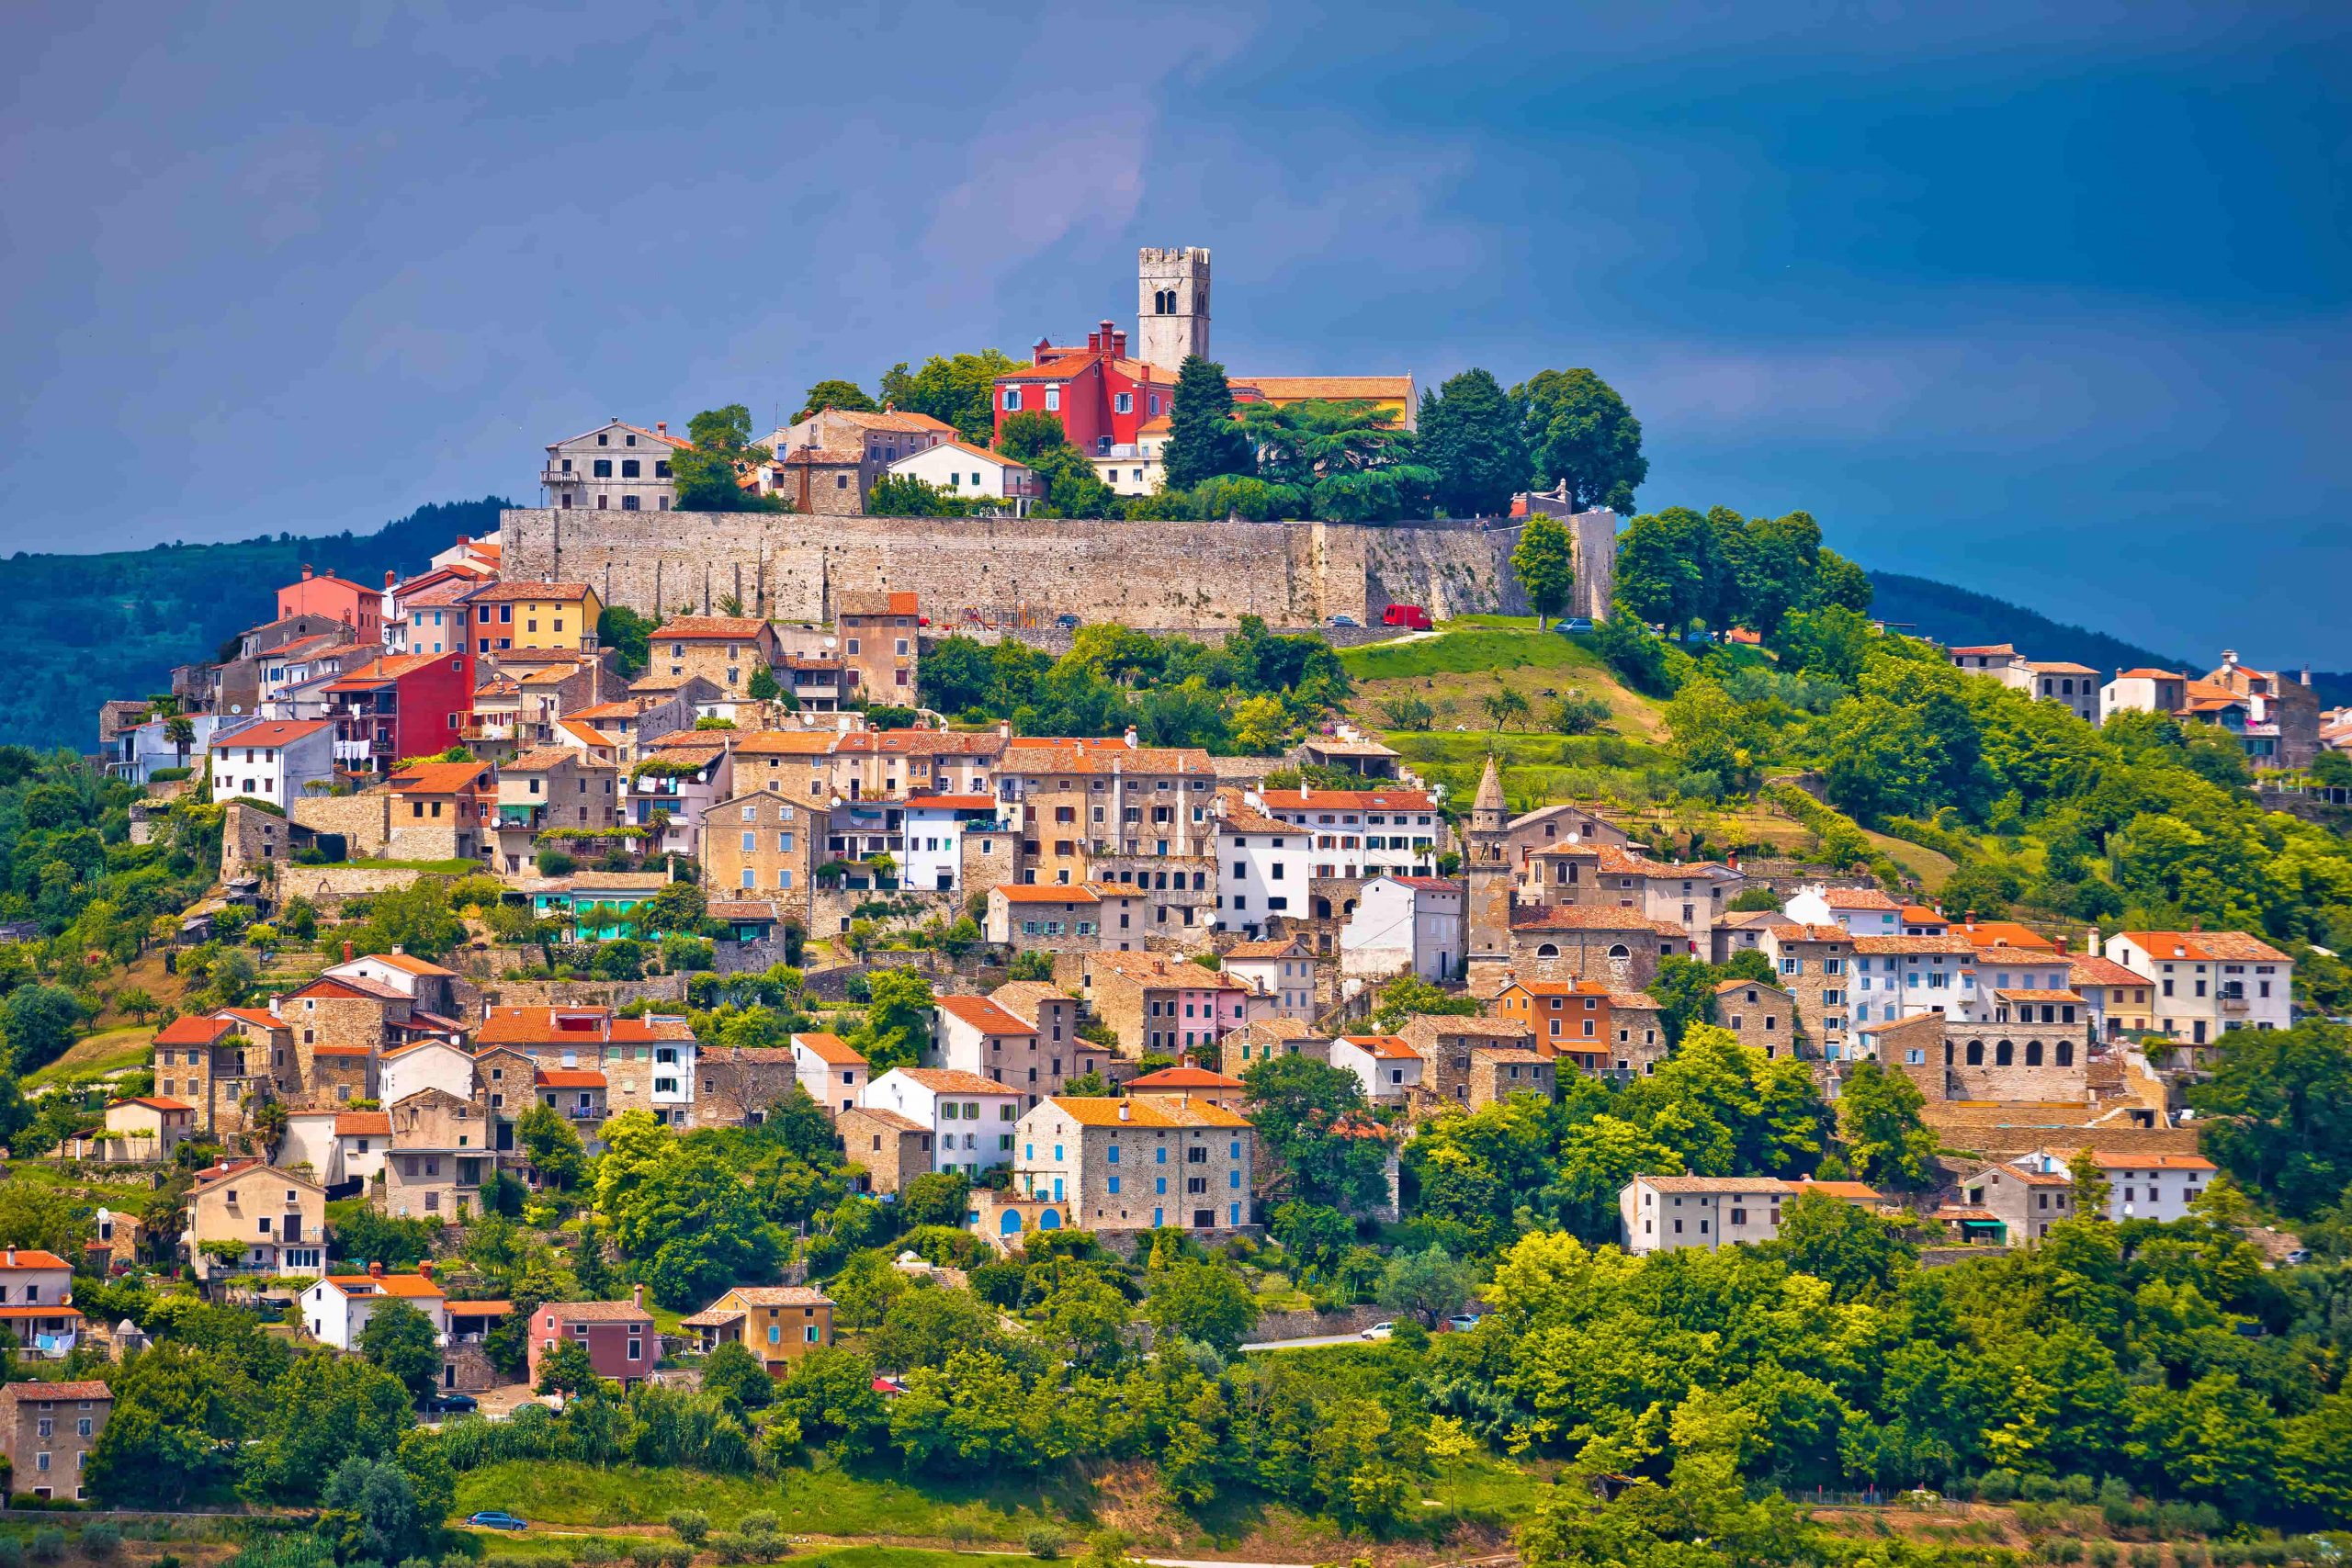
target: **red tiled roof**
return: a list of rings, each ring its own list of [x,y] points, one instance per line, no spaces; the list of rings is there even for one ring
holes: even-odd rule
[[[936,998],[936,1006],[943,1011],[983,1033],[994,1035],[1025,1034],[1035,1032],[1028,1024],[987,998],[968,996],[948,996]]]
[[[897,1068],[897,1074],[935,1093],[1012,1095],[1017,1092],[1010,1087],[973,1073],[956,1069],[922,1068]]]
[[[444,1292],[429,1278],[417,1273],[399,1274],[387,1272],[383,1274],[326,1275],[326,1282],[347,1295],[380,1294],[409,1299],[432,1299],[444,1297]]]
[[[844,1066],[865,1065],[865,1059],[836,1034],[827,1032],[809,1032],[791,1035],[793,1043],[809,1052],[826,1064]]]
[[[158,1031],[151,1043],[163,1046],[187,1046],[210,1045],[234,1031],[235,1025],[212,1015],[192,1014],[175,1019]]]
[[[63,1258],[43,1249],[17,1247],[6,1249],[0,1257],[6,1260],[0,1263],[0,1268],[52,1269],[70,1269],[71,1265]]]
[[[606,1076],[600,1071],[581,1069],[540,1068],[535,1072],[535,1082],[537,1086],[559,1089],[601,1089],[606,1087]]]
[[[427,762],[408,767],[392,775],[389,782],[391,789],[400,794],[452,795],[471,785],[482,775],[493,771],[491,764],[482,762]]]
[[[1264,791],[1261,797],[1268,810],[1407,811],[1434,811],[1437,803],[1427,792],[1408,790],[1354,791],[1302,789]]]
[[[391,1131],[390,1111],[345,1111],[336,1113],[334,1128],[335,1136],[389,1136]]]
[[[508,580],[482,584],[465,596],[469,603],[513,603],[542,600],[557,602],[572,602],[583,600],[594,591],[588,584],[581,582],[548,582]]]
[[[662,623],[650,635],[653,640],[693,641],[708,640],[729,641],[752,641],[769,625],[759,617],[701,616],[675,616]]]
[[[25,1382],[6,1385],[6,1397],[18,1402],[85,1402],[111,1401],[114,1397],[108,1385],[102,1382],[90,1381],[51,1382]],[[50,1309],[35,1309],[46,1315]],[[64,1315],[81,1315],[69,1310]]]
[[[1420,1053],[1401,1038],[1391,1035],[1365,1035],[1362,1036],[1340,1036],[1338,1043],[1348,1044],[1377,1058],[1401,1060],[1420,1060]]]
[[[249,748],[279,748],[332,727],[326,720],[273,721],[258,723],[223,737],[215,737],[210,749],[218,750]]]
[[[1240,1079],[1197,1066],[1181,1066],[1163,1069],[1134,1078],[1126,1086],[1129,1090],[1163,1089],[1238,1089],[1244,1087]]]

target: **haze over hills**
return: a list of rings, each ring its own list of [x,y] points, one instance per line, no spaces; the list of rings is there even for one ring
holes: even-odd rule
[[[303,564],[365,582],[380,581],[384,570],[413,571],[459,535],[480,536],[494,530],[508,501],[488,496],[481,501],[428,504],[371,534],[299,537],[286,534],[220,545],[158,547],[143,551],[83,555],[16,555],[6,561],[16,592],[0,602],[0,630],[11,652],[0,668],[0,742],[86,750],[95,745],[96,707],[104,699],[167,690],[173,666],[211,658],[224,639],[268,616],[270,590],[298,575]],[[2200,672],[2219,661],[2219,648],[2187,657],[2153,650],[1972,591],[1899,573],[1873,572],[1874,614],[1914,633],[1951,645],[2010,642],[2030,658],[2075,660],[2102,671],[2145,664]],[[2324,705],[2352,702],[2352,673],[2313,673]],[[2239,650],[2259,663],[2260,649]]]

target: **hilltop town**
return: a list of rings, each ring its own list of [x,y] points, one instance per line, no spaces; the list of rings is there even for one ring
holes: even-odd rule
[[[815,387],[797,417],[757,437],[742,407],[596,427],[545,445],[537,505],[364,583],[322,560],[252,592],[249,630],[99,712],[95,756],[0,749],[1,1313],[16,1332],[0,1443],[13,1497],[171,1509],[237,1500],[335,1522],[353,1562],[478,1551],[511,1512],[628,1537],[576,1560],[778,1562],[795,1535],[995,1543],[1028,1557],[1286,1550],[1330,1558],[1647,1562],[1681,1508],[1742,1559],[1941,1560],[2205,1563],[2324,1558],[2309,1532],[2352,1518],[2342,1303],[2352,1207],[2352,720],[2287,668],[2092,669],[2004,646],[1944,647],[1870,617],[1870,584],[1807,515],[1638,506],[1640,424],[1590,370],[1491,377],[1228,375],[1212,355],[1208,252],[1143,250],[1135,326]],[[1820,1517],[1703,1487],[1735,1470],[1824,1500]]]

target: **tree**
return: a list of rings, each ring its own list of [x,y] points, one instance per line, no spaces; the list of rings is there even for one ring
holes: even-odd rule
[[[535,1392],[572,1396],[595,1389],[601,1381],[594,1370],[588,1348],[569,1337],[560,1337],[554,1345],[542,1350],[539,1359],[539,1373]]]
[[[1752,791],[1759,781],[1770,738],[1762,721],[1741,704],[1735,702],[1716,681],[1702,678],[1688,682],[1666,705],[1665,717],[1677,750],[1690,772],[1713,773],[1728,790],[1742,793]]]
[[[1172,490],[1188,490],[1206,479],[1224,475],[1254,476],[1258,468],[1250,443],[1234,420],[1234,403],[1223,366],[1198,355],[1187,355],[1180,366],[1170,414],[1170,434],[1161,455],[1166,485]]]
[[[659,1302],[691,1306],[740,1280],[761,1277],[774,1264],[781,1249],[780,1240],[739,1175],[712,1149],[673,1143],[664,1148],[607,1213],[616,1241],[625,1255],[639,1261],[639,1276]]]
[[[1475,367],[1446,380],[1433,392],[1424,392],[1419,416],[1418,457],[1438,474],[1436,500],[1452,517],[1500,516],[1509,510],[1513,494],[1527,488],[1530,468],[1519,411],[1490,372]]]
[[[1037,1306],[1038,1320],[1071,1361],[1080,1366],[1098,1367],[1114,1363],[1124,1354],[1130,1311],[1126,1296],[1091,1269],[1072,1273],[1046,1294]]]
[[[437,1530],[437,1520],[424,1515],[410,1478],[398,1464],[357,1456],[345,1459],[329,1477],[322,1497],[323,1510],[317,1528],[321,1535],[334,1542],[338,1559],[353,1562],[366,1560],[388,1565],[427,1555]]]
[[[1432,1247],[1419,1252],[1400,1252],[1390,1259],[1378,1286],[1377,1300],[1382,1307],[1392,1312],[1411,1313],[1426,1325],[1434,1326],[1439,1320],[1460,1311],[1476,1285],[1476,1270],[1465,1261],[1454,1259],[1442,1247]]]
[[[1223,1354],[1232,1354],[1256,1323],[1258,1311],[1255,1300],[1237,1278],[1218,1265],[1194,1260],[1179,1260],[1154,1270],[1144,1314],[1164,1337],[1180,1337],[1209,1345]]]
[[[739,1413],[765,1407],[774,1400],[774,1382],[762,1361],[742,1344],[731,1341],[719,1346],[704,1360],[702,1389],[719,1397]]]
[[[2103,1220],[2108,1217],[2111,1189],[2094,1150],[2086,1147],[2077,1150],[2069,1161],[2068,1169],[2073,1184],[2073,1198],[2075,1213],[2083,1219]]]
[[[772,668],[762,661],[754,668],[747,685],[747,694],[752,700],[762,702],[775,702],[783,694],[783,689],[777,681]]]
[[[867,515],[908,517],[929,516],[964,516],[971,510],[967,500],[912,475],[885,474],[878,477],[867,492],[865,506]]]
[[[1115,494],[1103,483],[1091,458],[1068,439],[1058,414],[1042,411],[1025,411],[1007,416],[999,434],[998,450],[1027,465],[1046,489],[1042,513],[1069,517],[1105,516],[1114,511]]]
[[[184,716],[175,715],[166,720],[164,727],[164,739],[175,747],[177,766],[184,768],[188,766],[189,752],[196,740],[195,728],[191,719]]]
[[[968,1208],[970,1187],[968,1179],[957,1172],[931,1170],[908,1181],[900,1196],[900,1207],[909,1226],[928,1225],[962,1226]]]
[[[310,1502],[343,1461],[355,1455],[378,1460],[392,1457],[413,1419],[409,1391],[396,1377],[374,1365],[322,1349],[297,1357],[285,1375],[270,1391],[261,1440],[250,1457],[245,1489],[257,1497],[290,1505]]]
[[[2201,1151],[2247,1189],[2260,1193],[2290,1218],[2309,1218],[2337,1201],[2352,1184],[2352,1028],[2317,1019],[2281,1031],[2236,1030],[2221,1037],[2212,1078],[2191,1088],[2188,1099],[2200,1113]]]
[[[810,387],[804,399],[802,408],[795,414],[793,423],[797,424],[812,414],[829,409],[848,412],[879,412],[879,404],[854,383],[842,378],[820,379]]]
[[[1392,1032],[1411,1016],[1477,1016],[1481,1004],[1474,997],[1450,993],[1408,972],[1388,982],[1378,993],[1371,1021],[1383,1032]]]
[[[1527,453],[1544,489],[1566,482],[1569,501],[1580,510],[1602,506],[1630,515],[1635,489],[1647,478],[1648,464],[1641,453],[1641,426],[1618,394],[1589,368],[1543,372],[1512,390],[1511,398],[1521,412]]]
[[[1857,1063],[1842,1089],[1837,1107],[1840,1134],[1851,1168],[1862,1180],[1912,1190],[1923,1189],[1936,1179],[1934,1162],[1939,1145],[1936,1135],[1920,1121],[1926,1097],[1906,1074],[1887,1069],[1875,1060]]]
[[[1831,1195],[1817,1191],[1801,1191],[1784,1205],[1779,1235],[1765,1249],[1786,1259],[1792,1268],[1828,1282],[1842,1301],[1873,1291],[1892,1291],[1901,1269],[1913,1258],[1912,1250],[1889,1222]]]
[[[371,1312],[360,1336],[360,1350],[367,1361],[397,1378],[419,1400],[433,1392],[438,1382],[442,1358],[433,1323],[420,1311],[397,1299],[377,1305]]]
[[[668,457],[681,510],[726,513],[786,511],[789,507],[781,496],[763,496],[738,482],[750,468],[774,457],[767,448],[751,443],[751,414],[743,404],[732,404],[698,413],[688,423],[692,446],[673,449]]]
[[[96,1495],[112,1506],[175,1507],[230,1479],[238,1449],[257,1418],[254,1384],[233,1362],[168,1339],[129,1359],[110,1379],[115,1403],[89,1460],[89,1483]]]
[[[615,651],[619,674],[628,677],[642,674],[650,663],[650,638],[657,621],[625,606],[606,606],[600,614],[597,627],[599,646]]]
[[[1289,1197],[1361,1213],[1387,1202],[1387,1134],[1369,1115],[1360,1082],[1353,1074],[1302,1055],[1284,1055],[1253,1064],[1241,1075],[1248,1089],[1249,1115],[1263,1146],[1289,1178]]]
[[[1510,558],[1511,570],[1535,609],[1539,631],[1548,615],[1556,614],[1566,605],[1575,579],[1573,548],[1566,528],[1555,519],[1539,514],[1527,519]]]
[[[1017,363],[993,348],[948,357],[930,355],[920,369],[910,374],[902,361],[881,377],[878,389],[885,402],[900,411],[922,413],[956,426],[964,441],[986,447],[993,434],[995,378],[1020,368]]]
[[[1708,607],[1708,570],[1712,537],[1705,516],[1688,508],[1669,507],[1659,513],[1636,515],[1620,537],[1615,570],[1615,593],[1623,606],[1641,621],[1664,626],[1669,634],[1678,634],[1703,616]]]
[[[930,1022],[934,998],[930,983],[921,976],[910,970],[884,970],[873,974],[865,1022],[854,1032],[850,1043],[866,1059],[871,1073],[878,1076],[893,1067],[916,1064],[930,1043]]]
[[[59,986],[38,983],[21,986],[8,995],[0,1013],[11,1055],[9,1065],[19,1075],[29,1073],[53,1061],[70,1045],[83,1012],[72,991]]]

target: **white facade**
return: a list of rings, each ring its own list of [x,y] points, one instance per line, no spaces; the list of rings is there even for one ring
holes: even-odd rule
[[[2107,1217],[2115,1222],[2134,1218],[2168,1223],[2188,1218],[2191,1203],[2211,1186],[2219,1168],[2199,1156],[2170,1154],[2114,1154],[2094,1151],[2092,1157],[2109,1185]],[[2070,1176],[2070,1156],[2039,1149],[2010,1162],[2020,1169],[2041,1175]]]
[[[206,754],[215,744],[225,744],[227,736],[250,726],[250,719],[215,714],[186,715],[193,735],[185,751],[167,738],[168,719],[155,719],[121,730],[109,745],[105,770],[109,775],[144,785],[158,769],[186,767],[194,770],[203,765]]]
[[[340,1350],[354,1351],[374,1310],[387,1301],[398,1300],[425,1314],[444,1344],[449,1328],[445,1296],[429,1280],[420,1275],[327,1276],[306,1289],[300,1298],[303,1323],[315,1338]]]
[[[1463,974],[1464,892],[1460,884],[1431,878],[1380,876],[1363,885],[1356,909],[1340,931],[1342,976],[1375,980],[1408,972],[1432,984],[1459,979]]]
[[[926,1068],[896,1068],[867,1084],[862,1101],[866,1108],[895,1111],[933,1131],[934,1168],[976,1177],[984,1169],[1011,1163],[1022,1097],[1012,1089],[968,1072]]]
[[[1621,1239],[1626,1251],[1636,1256],[1688,1248],[1713,1249],[1724,1245],[1769,1241],[1778,1236],[1783,1201],[1801,1190],[1795,1185],[1768,1177],[1740,1178],[1637,1177],[1620,1191]]]
[[[1272,1002],[1263,1016],[1291,1018],[1312,1022],[1316,1015],[1317,973],[1319,962],[1303,942],[1291,943],[1281,954],[1227,953],[1222,964],[1223,972],[1254,987]]]
[[[540,480],[546,507],[626,511],[669,511],[676,505],[676,491],[669,459],[675,449],[691,444],[669,434],[664,422],[649,430],[615,420],[584,434],[548,445]]]
[[[915,479],[958,498],[1005,502],[1018,513],[1043,491],[1034,471],[1028,466],[996,453],[953,439],[904,455],[887,466],[891,476]]]
[[[1304,918],[1312,911],[1308,895],[1312,839],[1307,830],[1250,812],[1219,821],[1216,851],[1219,874],[1215,924],[1216,930],[1257,933],[1269,917]]]
[[[1396,1103],[1422,1084],[1425,1066],[1424,1058],[1407,1043],[1392,1036],[1340,1036],[1331,1043],[1329,1065],[1352,1073],[1363,1086],[1367,1100],[1374,1103]]]
[[[1902,935],[1901,905],[1875,889],[1832,889],[1823,886],[1803,887],[1785,900],[1781,912],[1789,919],[1808,925],[1838,925],[1854,936]]]
[[[214,745],[207,756],[215,802],[236,798],[254,799],[283,808],[304,795],[311,784],[331,783],[334,771],[334,727],[323,720],[291,722],[263,722],[237,730]]]
[[[993,797],[980,795],[919,796],[909,799],[903,819],[902,885],[908,888],[928,891],[953,891],[961,887],[964,838],[978,824],[985,824],[989,837],[1004,837],[1004,830],[996,822]]]
[[[371,1181],[381,1169],[391,1142],[388,1113],[322,1111],[293,1112],[272,1164],[285,1169],[307,1164],[314,1180],[330,1189],[352,1180]]]
[[[2204,1044],[2234,1029],[2283,1029],[2290,1026],[2292,962],[2285,953],[2243,932],[2122,931],[2106,941],[2105,957],[2150,980],[2153,991],[2149,1010],[2158,1032],[2190,1044]]]
[[[831,1113],[856,1108],[868,1084],[866,1061],[832,1033],[795,1034],[789,1038],[797,1081],[816,1103]]]
[[[439,1089],[459,1099],[471,1100],[475,1089],[473,1058],[468,1052],[446,1041],[432,1040],[388,1053],[379,1058],[379,1100],[389,1107],[426,1089]]]

